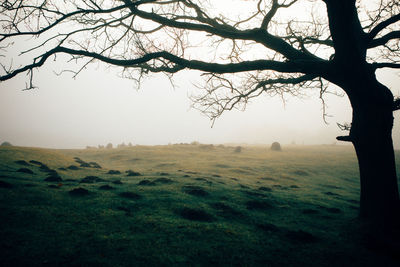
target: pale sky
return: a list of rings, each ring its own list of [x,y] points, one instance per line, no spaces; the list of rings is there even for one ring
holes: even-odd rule
[[[25,87],[25,76],[21,75],[10,81],[0,83],[0,142],[8,141],[15,145],[56,148],[82,148],[86,146],[104,145],[110,142],[116,145],[123,142],[144,145],[152,145],[198,141],[202,143],[232,143],[269,144],[276,141],[286,144],[294,142],[298,144],[331,144],[336,142],[335,136],[347,134],[339,130],[335,123],[351,122],[351,110],[347,97],[327,96],[328,113],[331,117],[326,118],[329,124],[325,124],[322,118],[322,104],[315,93],[304,99],[290,98],[284,106],[281,99],[263,96],[253,100],[244,112],[238,111],[229,111],[217,120],[212,129],[210,120],[198,111],[190,108],[191,104],[189,96],[197,91],[193,83],[199,80],[199,72],[187,71],[178,74],[175,78],[177,88],[173,89],[166,77],[158,74],[146,80],[139,91],[134,88],[134,81],[119,78],[114,70],[107,70],[93,66],[84,72],[74,81],[69,73],[58,76],[52,72],[62,70],[62,63],[54,63],[50,61],[36,73],[35,84],[39,88],[28,91],[22,91]],[[379,71],[378,79],[391,89],[395,95],[400,95],[400,78],[395,72]],[[395,147],[400,149],[400,115],[396,114],[393,136]]]
[[[315,95],[305,99],[290,98],[284,106],[280,99],[262,96],[252,102],[244,112],[238,111],[227,112],[217,120],[213,128],[209,119],[196,110],[190,108],[191,103],[188,96],[197,90],[192,84],[198,78],[199,72],[187,72],[179,74],[175,80],[179,88],[173,89],[165,76],[159,75],[147,80],[139,91],[135,89],[132,81],[119,78],[111,71],[90,69],[74,80],[69,75],[57,76],[53,73],[51,64],[40,70],[36,78],[37,89],[22,92],[25,80],[21,77],[0,84],[0,142],[8,141],[15,145],[58,148],[78,148],[108,144],[109,141],[115,145],[123,142],[144,145],[150,145],[198,141],[202,143],[261,143],[268,144],[274,141],[278,141],[284,144],[294,142],[298,144],[330,144],[335,142],[335,136],[345,134],[336,127],[336,122],[351,122],[351,113],[347,97],[330,96],[327,100],[329,117],[327,126],[322,120],[321,103]],[[391,72],[380,76],[381,81],[392,87],[395,94],[399,94],[400,78]],[[394,143],[399,149],[399,128],[400,120],[397,113],[394,131]]]

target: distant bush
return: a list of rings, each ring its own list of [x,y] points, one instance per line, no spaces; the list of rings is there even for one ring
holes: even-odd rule
[[[120,143],[122,144],[118,144],[117,147],[118,148],[124,148],[128,146],[124,143]]]
[[[276,151],[280,151],[282,150],[281,146],[279,142],[273,142],[271,146],[271,150]]]
[[[11,146],[13,145],[9,142],[5,141],[6,142],[3,142],[0,146]]]
[[[99,150],[100,149],[104,149],[104,145],[98,145]]]
[[[234,150],[235,153],[240,153],[242,151],[242,147],[241,146],[237,146]]]
[[[129,142],[128,145],[128,147],[132,147],[133,146],[131,142]]]
[[[113,148],[113,144],[112,143],[109,143],[106,145],[106,149],[112,149]]]
[[[193,145],[197,145],[201,144],[197,141],[194,141],[189,144]]]
[[[213,144],[207,144],[209,145],[203,144],[202,143],[199,147],[200,149],[207,150],[213,150],[215,148]]]

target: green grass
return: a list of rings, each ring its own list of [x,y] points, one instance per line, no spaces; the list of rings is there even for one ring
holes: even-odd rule
[[[359,232],[359,224],[357,220],[359,189],[357,161],[353,149],[347,146],[293,146],[284,148],[284,152],[273,152],[265,147],[244,147],[241,153],[234,153],[234,147],[191,145],[173,145],[169,146],[137,146],[129,148],[106,150],[56,150],[14,147],[0,147],[0,266],[176,266],[208,266],[212,265],[233,266],[394,266],[400,263],[390,255],[366,247]],[[14,161],[19,160],[36,160],[57,171],[63,182],[44,182],[47,174],[34,164],[23,166]],[[72,165],[80,166],[73,157],[77,157],[86,162],[95,162],[101,165],[101,169],[82,167],[77,170],[59,170]],[[73,195],[68,192],[77,188],[89,190],[87,195]],[[101,178],[93,183],[79,183],[87,175]],[[22,167],[31,169],[35,174],[16,172]],[[126,170],[140,172],[142,176],[127,176]],[[122,174],[107,174],[109,170],[119,170]],[[111,188],[99,189],[108,184]]]

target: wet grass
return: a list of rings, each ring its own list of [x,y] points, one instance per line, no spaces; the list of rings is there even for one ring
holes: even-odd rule
[[[357,209],[359,195],[358,172],[355,155],[350,147],[333,146],[289,147],[278,153],[272,152],[265,147],[242,147],[241,152],[234,152],[234,147],[177,145],[148,147],[142,146],[109,150],[54,150],[14,147],[0,147],[0,252],[0,266],[215,266],[395,266],[400,263],[393,255],[365,246],[358,230]],[[50,175],[61,178],[45,181]]]

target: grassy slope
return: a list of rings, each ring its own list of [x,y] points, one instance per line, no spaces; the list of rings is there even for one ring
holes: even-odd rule
[[[325,266],[340,265],[371,266],[379,264],[396,265],[397,261],[385,253],[366,248],[358,233],[356,220],[359,191],[357,163],[352,148],[339,146],[289,147],[282,152],[273,152],[261,147],[245,147],[241,153],[234,153],[232,147],[216,147],[175,145],[150,147],[138,146],[130,148],[107,150],[54,150],[12,147],[0,147],[0,231],[0,265],[88,265],[117,266],[148,265],[152,266],[169,265],[241,265],[245,266],[266,265],[276,266],[289,265]],[[58,172],[63,179],[61,183],[43,181],[47,174],[41,171],[37,165],[21,166],[15,160],[37,160]],[[96,161],[103,169],[85,168],[77,170],[58,170],[76,164],[74,157],[78,157],[87,162]],[[93,183],[80,183],[81,178],[89,175],[100,177],[105,180]],[[68,191],[79,187],[89,190],[89,195],[73,196]],[[127,176],[124,172],[129,169],[140,172],[142,176]],[[22,167],[32,169],[34,175],[15,171]],[[119,170],[122,174],[106,174],[110,169]],[[110,185],[114,189],[108,190],[98,189],[102,185]],[[142,180],[148,180],[151,185],[138,185]],[[135,193],[124,197],[123,192]],[[123,184],[111,183],[119,179]]]

